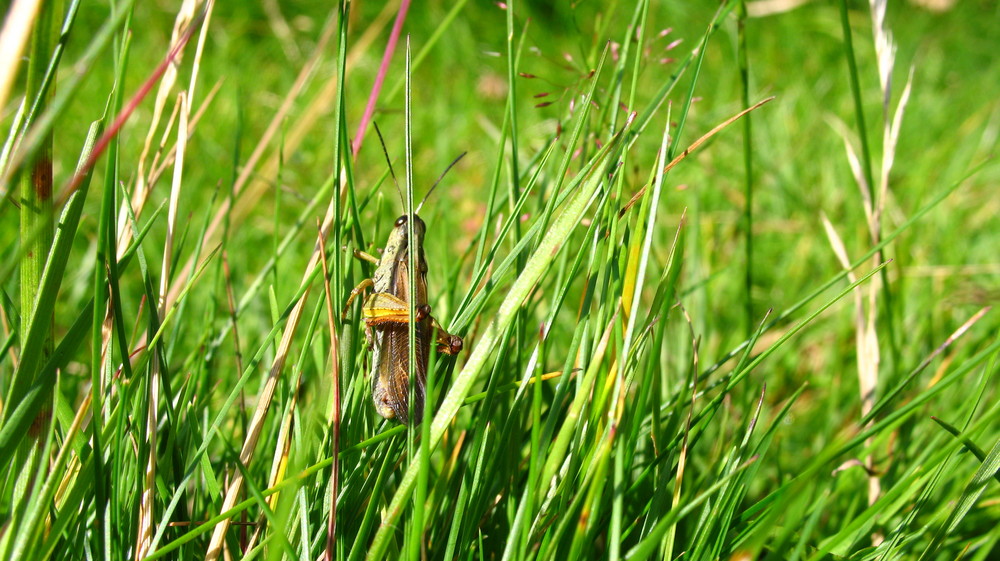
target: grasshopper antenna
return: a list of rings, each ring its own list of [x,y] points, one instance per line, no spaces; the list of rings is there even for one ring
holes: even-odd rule
[[[441,181],[450,169],[460,161],[468,152],[464,152],[461,154],[451,162],[430,189],[425,195],[417,207],[414,211],[414,214],[418,214],[422,206],[429,196]]]
[[[379,128],[377,122],[373,121],[373,124],[380,141],[381,146],[394,184],[400,197],[400,200],[405,208],[406,203],[397,180],[387,150],[383,137]]]

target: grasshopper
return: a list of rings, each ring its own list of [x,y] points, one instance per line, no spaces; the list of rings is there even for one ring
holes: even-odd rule
[[[411,413],[417,424],[422,419],[425,396],[425,387],[431,341],[435,339],[437,351],[452,355],[456,354],[462,349],[463,341],[461,337],[447,333],[431,314],[431,308],[427,302],[426,274],[428,269],[423,247],[426,224],[417,214],[429,194],[437,185],[437,181],[412,214],[413,240],[409,239],[408,215],[404,214],[395,221],[380,258],[355,250],[355,257],[377,264],[371,278],[363,280],[351,292],[344,309],[344,318],[353,300],[369,288],[372,292],[363,300],[362,311],[367,343],[372,353],[371,378],[372,394],[376,410],[382,417],[407,423]],[[409,329],[410,317],[408,255],[408,243],[414,243],[414,303],[415,358],[413,388],[414,403],[410,404]]]

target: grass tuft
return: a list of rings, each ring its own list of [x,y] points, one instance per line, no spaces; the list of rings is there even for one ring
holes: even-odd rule
[[[128,1],[110,6],[16,0],[0,33],[0,248],[0,559],[498,559],[993,559],[1000,550],[996,500],[1000,460],[996,244],[997,63],[989,28],[995,9],[967,1],[933,13],[914,4],[785,2],[477,3],[286,5],[270,0],[234,12],[212,2],[186,2],[172,13]],[[374,272],[355,252],[376,256],[395,217],[418,212],[426,223],[427,297],[434,317],[466,346],[456,357],[431,354],[423,419],[387,422],[372,407],[371,360],[359,306],[346,306],[351,289]],[[386,154],[405,154],[405,188],[393,193],[390,166],[366,130],[377,121]]]

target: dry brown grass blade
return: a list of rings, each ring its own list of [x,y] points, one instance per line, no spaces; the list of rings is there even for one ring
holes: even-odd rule
[[[933,360],[962,336],[976,323],[992,310],[992,306],[985,306],[972,316],[957,329],[940,345],[922,361],[914,371],[919,372],[926,368]]]
[[[664,167],[665,174],[713,136],[743,116],[776,98],[772,96],[762,100],[732,116],[727,119],[696,140]],[[629,209],[633,205],[642,197],[646,190],[645,185],[636,192],[625,206],[619,211],[619,216],[623,216]]]
[[[268,480],[268,487],[274,487],[284,479],[287,471],[291,442],[292,429],[295,409],[297,405],[298,393],[301,383],[301,371],[300,369],[293,386],[297,390],[293,392],[290,405],[281,423],[270,470]],[[245,533],[246,527],[250,525],[256,525],[255,530],[249,540],[245,539],[245,534],[240,541],[243,552],[254,548],[260,539],[266,527],[263,513],[258,518],[258,522],[252,524],[246,520],[246,510],[240,514],[245,518],[240,522],[232,522],[241,526],[241,532]],[[277,492],[268,497],[268,507],[275,511],[281,493]]]
[[[857,368],[862,417],[866,416],[874,406],[881,359],[877,327],[878,292],[881,288],[880,277],[872,280],[867,287],[858,286],[853,290],[855,307],[855,339]],[[881,185],[877,198],[873,193],[859,158],[850,141],[847,128],[834,120],[834,125],[842,137],[848,162],[860,194],[870,241],[877,245],[881,236],[881,216],[885,200],[885,184]],[[863,461],[868,477],[868,505],[874,504],[881,493],[880,479],[874,468],[874,457],[869,455]],[[839,261],[844,268],[848,270],[849,259],[844,245],[827,218],[823,215],[824,226]],[[884,261],[883,253],[880,249],[872,258],[875,266]],[[874,533],[872,539],[874,544],[881,543],[882,536]],[[849,272],[848,277],[851,283],[856,280],[855,274]],[[867,306],[865,295],[867,289]]]
[[[164,156],[164,149],[172,137],[171,130],[176,115],[177,106],[168,121],[160,142],[149,166],[150,172],[144,176],[150,140],[154,135],[159,123],[152,123],[138,164],[136,186],[133,192],[133,212],[137,218],[161,176],[169,166],[173,164],[177,148],[175,143]],[[187,93],[189,106],[193,103],[202,54],[215,1],[209,1],[204,10],[204,18],[192,66],[191,76]],[[191,137],[198,124],[219,91],[224,80],[218,79],[189,121],[187,136]],[[120,226],[118,234],[119,259],[127,248],[133,234],[132,229],[127,227],[128,222],[120,216],[119,221]]]
[[[61,207],[66,200],[80,185],[83,179],[96,163],[108,147],[111,141],[119,132],[127,120],[145,98],[162,76],[183,46],[190,38],[200,22],[200,15],[205,13],[201,11],[199,15],[185,31],[178,44],[174,45],[165,58],[122,109],[95,144],[87,159],[77,170],[63,189],[56,200]],[[15,169],[17,164],[16,157],[10,168]]]
[[[874,406],[881,359],[877,329],[877,296],[880,282],[874,277],[868,287],[867,303],[866,307],[865,287],[859,286],[854,289],[856,358],[862,418],[867,416]],[[840,263],[847,273],[849,282],[854,283],[857,279],[850,266],[851,261],[842,240],[825,214],[821,212],[821,217],[827,236]],[[881,493],[880,479],[874,468],[874,456],[868,455],[863,464],[868,475],[868,504],[873,504]],[[873,225],[873,216],[869,211],[869,228]],[[873,535],[873,541],[879,541],[883,538],[879,535]]]
[[[131,205],[137,219],[141,214],[151,187],[146,182],[146,163],[153,140],[156,136],[164,108],[173,95],[172,91],[177,81],[178,70],[184,55],[185,48],[197,19],[203,16],[202,36],[207,28],[207,19],[213,3],[209,1],[204,10],[200,9],[198,0],[184,0],[175,19],[170,41],[172,56],[168,60],[159,83],[154,103],[151,120],[137,165],[136,184],[133,189]],[[123,201],[118,216],[119,231],[117,234],[119,247],[127,246],[132,237],[132,232],[124,205],[129,203]],[[189,92],[189,96],[193,98],[193,92]]]
[[[677,509],[681,500],[684,478],[689,450],[689,438],[692,418],[698,394],[697,390],[700,338],[696,335],[692,320],[685,307],[679,304],[679,308],[684,318],[688,328],[692,346],[692,377],[691,404],[687,412],[684,430],[678,460],[673,493],[671,500],[671,509]],[[676,525],[673,525],[667,533],[664,558],[673,558],[673,545],[676,532]]]
[[[295,381],[291,386],[295,389],[292,394],[290,403],[281,423],[277,440],[275,446],[275,453],[273,458],[268,480],[268,487],[274,487],[285,478],[287,471],[292,438],[293,423],[301,385],[301,369],[298,369]],[[268,497],[268,505],[272,510],[276,510],[281,493],[279,492]],[[262,532],[264,525],[260,524],[257,529]],[[247,550],[254,545],[247,544]]]
[[[173,164],[176,154],[176,142],[164,155],[163,150],[166,147],[167,139],[164,139],[158,151],[154,154],[150,172],[147,177],[146,182],[151,192],[167,168]],[[195,113],[190,119],[188,127],[188,137],[192,136],[200,121],[211,105],[222,86],[223,80],[219,79],[213,86]],[[128,249],[124,244],[119,247]]]
[[[274,35],[278,40],[286,56],[293,64],[301,63],[302,53],[298,46],[294,40],[294,34],[290,25],[281,10],[278,0],[264,0],[261,5],[267,17],[268,22]]]
[[[755,0],[757,1],[747,2],[747,12],[749,17],[758,18],[781,14],[791,11],[804,5],[811,0]]]
[[[0,112],[5,107],[13,84],[18,75],[18,71],[24,49],[34,27],[34,21],[41,4],[40,0],[14,0],[13,4],[9,7],[0,36],[0,60],[7,61],[0,70]]]
[[[149,452],[139,510],[138,537],[136,547],[136,559],[141,560],[148,554],[156,524],[154,511],[156,463],[156,436],[158,424],[158,407],[160,400],[160,381],[162,364],[155,358],[151,365],[151,377],[149,387],[149,399],[146,428],[149,445]],[[190,109],[190,99],[183,90],[178,96],[179,118],[176,155],[173,178],[168,206],[167,234],[165,239],[157,307],[158,317],[163,318],[166,312],[166,297],[170,287],[171,258],[174,252],[173,247],[177,232],[177,216],[183,183],[184,161],[189,131],[188,120]]]
[[[264,422],[273,398],[278,379],[282,372],[310,292],[309,283],[317,266],[321,263],[321,246],[317,241],[302,278],[305,289],[289,315],[283,334],[266,380],[260,392],[238,460],[244,465],[249,466],[264,426]],[[222,552],[225,535],[232,521],[226,519],[215,526],[205,558],[206,561],[215,561]],[[227,488],[220,512],[231,510],[239,499],[243,484],[242,472],[237,471]],[[323,220],[322,231],[324,236],[329,232],[334,220],[334,202],[331,198]],[[346,173],[341,172],[341,177],[346,179]]]
[[[257,166],[269,148],[273,138],[281,128],[294,103],[325,51],[327,44],[336,30],[336,18],[330,18],[310,58],[303,67],[290,90],[242,169],[233,187],[233,197],[238,199],[234,205],[232,199],[225,199],[204,234],[203,243],[213,245],[217,242],[220,227],[228,219],[231,233],[236,232],[248,210],[255,208],[263,192],[272,187],[277,175],[280,159],[278,152],[273,152],[258,170]],[[321,116],[327,113],[334,100],[337,86],[337,76],[331,76],[323,88],[313,99],[284,137],[283,147],[286,153],[294,151],[317,125],[326,122]],[[382,13],[353,44],[347,56],[346,65],[348,72],[382,30],[392,13],[394,2],[386,5]],[[202,265],[189,259],[181,269],[181,275],[186,275],[193,267]],[[169,303],[176,301],[180,289],[171,292],[167,299]]]
[[[287,153],[296,150],[317,125],[326,122],[322,117],[328,113],[335,99],[338,84],[336,76],[332,76],[326,83],[323,88],[311,101],[284,137],[284,148]],[[233,207],[233,211],[230,217],[230,228],[240,221],[248,212],[256,207],[257,201],[263,192],[272,187],[277,176],[280,159],[278,153],[273,153],[269,158],[253,176],[253,182],[246,186],[244,195]],[[357,40],[353,42],[346,58],[346,72],[349,74],[366,50],[380,34],[395,9],[397,2],[389,2],[379,15]],[[246,179],[250,179],[249,173]]]
[[[331,508],[328,520],[326,548],[325,554],[327,561],[333,561],[336,530],[337,499],[339,488],[340,419],[341,413],[339,367],[339,357],[338,353],[339,345],[337,327],[335,321],[333,298],[330,287],[329,268],[326,257],[325,237],[321,224],[317,224],[318,230],[318,240],[323,271],[323,284],[326,301],[328,329],[330,334],[332,426],[331,475]]]
[[[137,182],[132,201],[124,200],[119,211],[119,247],[126,246],[132,235],[131,221],[125,219],[130,210],[124,205],[132,205],[134,216],[139,215],[150,191],[144,185],[145,175],[143,168],[164,107],[176,81],[180,62],[186,45],[194,29],[199,28],[201,32],[191,76],[190,89],[178,93],[175,107],[178,121],[173,175],[168,206],[167,233],[165,239],[156,312],[163,319],[168,307],[167,296],[170,292],[173,248],[177,232],[177,220],[184,175],[184,159],[189,136],[192,98],[214,1],[210,0],[202,8],[200,0],[184,0],[175,21],[171,42],[171,56],[167,59],[156,97],[153,117],[138,165]],[[155,512],[156,479],[158,410],[160,399],[160,383],[162,363],[154,358],[151,365],[146,426],[149,453],[146,464],[139,509],[135,558],[141,561],[148,555],[156,525]]]
[[[880,359],[877,333],[875,327],[875,292],[878,282],[874,280],[869,287],[869,305],[866,311],[863,288],[859,286],[854,291],[857,359],[860,392],[862,405],[862,416],[867,415],[874,405]],[[849,282],[853,283],[858,280],[851,268],[851,262],[844,243],[825,213],[821,213],[821,219],[828,239],[839,262],[846,272]]]

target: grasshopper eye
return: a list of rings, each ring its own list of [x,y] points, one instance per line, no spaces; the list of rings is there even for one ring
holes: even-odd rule
[[[406,224],[407,220],[407,216],[405,215],[401,215],[395,222],[395,226],[398,227],[403,225]]]

